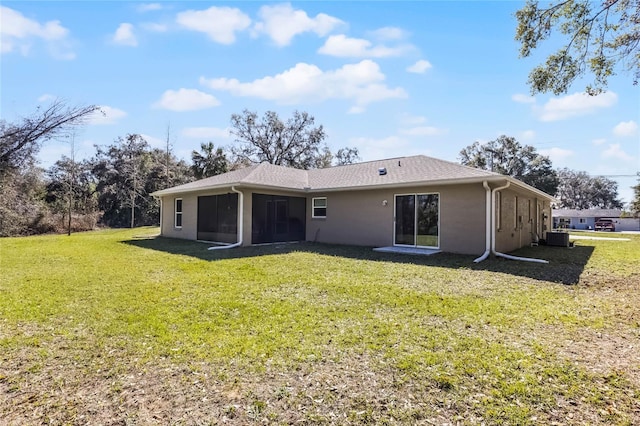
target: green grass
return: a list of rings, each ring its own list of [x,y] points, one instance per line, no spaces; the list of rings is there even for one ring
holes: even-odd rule
[[[493,259],[474,265],[473,257],[444,254],[422,257],[381,254],[366,248],[295,243],[209,252],[199,243],[153,237],[156,227],[131,230],[109,230],[71,235],[0,239],[0,417],[17,424],[108,422],[173,423],[236,422],[358,424],[473,423],[542,424],[631,424],[640,422],[640,369],[635,348],[640,347],[640,235],[627,242],[579,240],[575,248],[531,247],[516,254],[550,259],[549,265]]]

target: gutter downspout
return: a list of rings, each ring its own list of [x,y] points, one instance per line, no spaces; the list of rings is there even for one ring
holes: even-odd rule
[[[162,197],[157,197],[157,198],[159,201],[159,209],[160,207],[159,217],[160,235],[163,235],[163,204]]]
[[[242,245],[243,241],[243,215],[244,205],[243,192],[236,190],[235,186],[231,186],[231,190],[239,195],[238,223],[237,225],[238,229],[238,242],[229,245],[219,246],[213,246],[208,248],[208,250],[213,250],[228,249],[238,247]]]
[[[479,257],[474,260],[474,263],[478,263],[486,259],[490,255],[491,251],[491,189],[488,184],[487,181],[483,181],[483,186],[486,191],[486,197],[485,201],[486,209],[486,221],[485,244],[485,252]]]
[[[496,238],[496,221],[494,216],[492,223],[492,232],[491,251],[495,256],[513,260],[530,262],[539,263],[550,263],[546,260],[533,258],[529,258],[514,256],[498,252],[495,250]],[[491,203],[491,207],[493,215],[495,216],[496,192],[507,188],[510,186],[510,182],[509,181],[503,186],[492,189]]]

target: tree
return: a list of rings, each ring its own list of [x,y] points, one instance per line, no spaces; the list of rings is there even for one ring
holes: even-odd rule
[[[495,172],[514,177],[548,194],[555,194],[558,184],[557,173],[553,170],[551,161],[548,157],[538,154],[535,148],[527,145],[523,146],[512,137],[502,135],[498,138],[485,144],[476,142],[460,151],[460,159],[462,164]]]
[[[69,107],[60,99],[45,107],[38,107],[34,113],[13,123],[0,119],[0,193],[2,197],[0,204],[0,236],[21,235],[53,231],[49,218],[50,214],[44,201],[45,187],[42,170],[36,166],[36,155],[43,143],[50,139],[69,136],[75,127],[81,124],[99,109],[95,106],[83,106]]]
[[[136,134],[128,134],[124,138],[119,137],[114,144],[106,148],[97,147],[96,157],[92,161],[92,171],[97,187],[99,208],[103,213],[102,222],[109,226],[135,226],[156,224],[158,219],[158,202],[149,195],[151,192],[188,182],[192,176],[186,162],[177,160],[171,153],[169,157],[169,167],[167,167],[167,154],[165,150],[151,149],[144,138]],[[170,176],[165,175],[168,169]]]
[[[43,142],[55,138],[67,136],[73,128],[84,123],[91,115],[100,110],[96,105],[68,107],[62,100],[56,100],[50,106],[43,108],[38,107],[35,113],[30,116],[22,118],[19,123],[9,123],[0,119],[0,176],[12,169],[20,168],[34,159]]]
[[[556,0],[547,7],[541,7],[540,2],[536,0],[528,0],[525,6],[515,13],[518,23],[515,39],[520,42],[520,57],[528,57],[545,40],[559,32],[566,42],[558,51],[549,55],[544,64],[536,66],[530,73],[528,82],[533,93],[542,93],[550,91],[557,95],[565,93],[576,80],[588,73],[593,74],[593,82],[587,86],[586,91],[591,94],[600,93],[607,85],[608,78],[615,74],[615,69],[619,63],[633,73],[633,85],[637,84],[640,77],[640,0]]]
[[[322,125],[314,127],[315,118],[306,112],[294,111],[293,116],[284,123],[275,111],[267,111],[262,118],[258,118],[258,113],[244,110],[242,114],[233,114],[231,118],[232,133],[236,138],[238,145],[232,148],[234,162],[255,164],[263,162],[302,169],[316,168],[319,158],[323,156],[324,140],[326,136]]]
[[[632,188],[634,191],[634,198],[631,202],[631,210],[634,214],[635,217],[640,217],[640,172],[636,175],[638,175],[638,183],[634,186]]]
[[[149,149],[148,143],[142,136],[135,134],[128,134],[125,138],[119,137],[114,145],[109,146],[107,150],[97,147],[97,154],[94,162],[93,173],[98,181],[97,188],[99,195],[99,205],[104,214],[103,218],[112,226],[123,226],[127,224],[131,227],[135,226],[136,199],[146,196],[141,190],[144,179],[142,169],[145,162],[145,155]],[[129,212],[129,216],[126,220],[125,211]]]
[[[222,148],[216,148],[212,142],[201,143],[200,153],[194,150],[191,155],[192,163],[191,169],[195,178],[200,179],[228,172],[229,167],[227,158]]]
[[[618,186],[616,182],[607,178],[599,176],[595,177],[591,177],[585,171],[575,171],[567,168],[558,170],[558,175],[559,183],[556,197],[559,201],[559,208],[582,209],[596,208],[609,209],[622,208],[622,203],[618,198]]]
[[[345,147],[338,150],[334,158],[334,165],[345,165],[357,163],[360,159],[358,149],[354,147]]]
[[[91,164],[87,161],[77,162],[72,158],[64,156],[46,171],[47,181],[45,201],[54,214],[59,214],[62,218],[62,222],[66,222],[67,232],[69,235],[73,228],[83,230],[92,229],[96,224],[99,216],[97,198],[96,187],[91,170]],[[73,227],[71,222],[72,214],[76,216],[76,223]]]
[[[29,235],[53,231],[44,222],[48,212],[44,201],[45,187],[42,170],[30,162],[20,168],[4,174],[0,178],[0,237],[10,236]]]

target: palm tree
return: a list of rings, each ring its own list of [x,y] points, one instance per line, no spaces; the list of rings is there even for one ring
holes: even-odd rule
[[[193,163],[191,167],[196,179],[200,179],[224,173],[228,171],[228,161],[222,148],[216,148],[212,142],[201,143],[201,152],[192,151],[191,157]]]

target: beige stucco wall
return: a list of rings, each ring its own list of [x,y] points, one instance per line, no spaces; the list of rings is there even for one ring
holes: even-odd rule
[[[485,249],[485,190],[481,183],[460,185],[426,186],[398,189],[385,189],[304,194],[287,191],[257,190],[238,188],[244,193],[243,245],[251,245],[252,219],[252,193],[258,193],[302,197],[306,195],[307,200],[306,215],[306,240],[328,243],[370,246],[393,246],[394,218],[394,195],[406,194],[440,193],[440,249],[446,252],[480,255]],[[506,253],[531,243],[534,230],[541,239],[550,228],[551,208],[549,202],[536,198],[535,194],[512,189],[502,190],[502,202],[501,215],[501,227],[496,233],[496,250]],[[176,196],[162,196],[161,232],[163,236],[195,240],[197,236],[197,196],[224,194],[229,190],[217,191],[203,191]],[[312,219],[312,201],[313,197],[327,197],[327,219]],[[183,198],[183,223],[181,229],[174,228],[174,198]],[[518,200],[518,215],[514,214],[516,195]],[[548,218],[543,220],[543,213]]]
[[[167,237],[173,238],[190,239],[195,240],[197,231],[197,197],[190,194],[185,194],[178,196],[167,196],[161,197],[162,206],[161,219],[161,235]],[[183,218],[182,219],[182,228],[175,228],[175,199],[182,199]]]
[[[197,197],[204,196],[224,194],[231,192],[230,190],[223,190],[221,191],[202,191],[185,194],[177,196],[167,196],[161,197],[162,202],[161,225],[161,235],[166,237],[197,240]],[[279,195],[301,197],[305,197],[305,194],[287,191],[255,190],[244,188],[238,188],[239,191],[243,193],[243,245],[251,245],[252,233],[252,193]],[[175,199],[180,197],[183,201],[183,211],[182,228],[175,228],[174,224],[175,208]]]
[[[179,196],[169,195],[161,197],[162,206],[161,207],[161,235],[167,237],[193,240],[197,240],[197,200],[199,196],[204,196],[225,194],[232,191],[224,190],[222,191],[203,191],[178,195]],[[175,210],[175,198],[181,198],[183,211],[182,228],[177,228],[174,226]]]
[[[316,193],[308,197],[307,206],[307,240],[320,242],[372,246],[393,246],[394,218],[394,196],[402,194],[440,193],[440,249],[447,252],[473,254],[481,254],[485,249],[485,191],[481,183],[467,185],[416,187],[412,188]],[[327,219],[312,219],[312,197],[327,197]],[[382,204],[386,199],[387,205]]]
[[[528,245],[533,241],[534,233],[540,238],[545,238],[546,231],[550,229],[551,208],[549,201],[538,198],[532,193],[509,188],[501,191],[501,208],[496,204],[496,213],[501,215],[500,225],[496,230],[496,251],[506,253]],[[546,214],[546,219],[542,216]]]

